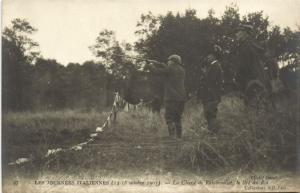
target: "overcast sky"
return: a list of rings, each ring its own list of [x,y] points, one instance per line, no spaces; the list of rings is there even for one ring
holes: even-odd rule
[[[82,62],[93,59],[93,57],[88,47],[93,44],[98,33],[104,29],[110,29],[115,31],[118,40],[132,42],[135,40],[134,32],[136,24],[141,14],[150,11],[155,14],[164,14],[168,11],[178,12],[183,13],[186,9],[191,8],[196,9],[198,17],[206,17],[208,9],[213,8],[218,16],[222,15],[226,6],[235,3],[239,6],[241,14],[262,10],[268,15],[272,24],[277,24],[284,27],[288,26],[294,29],[300,24],[300,0],[3,0],[2,5],[2,26],[8,26],[11,20],[15,18],[26,18],[38,31],[33,37],[40,45],[41,54],[46,58],[52,58],[63,64],[71,62]]]

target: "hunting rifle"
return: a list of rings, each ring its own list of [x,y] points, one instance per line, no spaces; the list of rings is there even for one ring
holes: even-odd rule
[[[112,54],[116,56],[121,56],[122,57],[134,59],[139,60],[141,60],[157,64],[161,64],[161,62],[155,61],[157,60],[142,58],[143,57],[138,57],[130,56],[123,54]]]
[[[138,60],[142,60],[147,62],[152,63],[155,65],[162,66],[164,66],[162,62],[159,62],[155,60],[149,59],[138,57],[130,56],[123,54],[112,54],[116,56],[120,56],[122,57],[134,59]],[[146,65],[144,64],[142,64],[140,69],[138,69],[138,71],[147,72],[149,72],[149,70],[145,69]]]

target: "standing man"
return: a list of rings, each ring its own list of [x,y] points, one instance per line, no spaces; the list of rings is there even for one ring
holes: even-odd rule
[[[152,73],[160,74],[163,76],[164,86],[164,93],[165,115],[165,119],[167,124],[170,137],[175,138],[182,138],[182,127],[181,120],[185,102],[186,98],[186,93],[184,85],[185,75],[185,70],[180,56],[176,55],[171,55],[168,59],[167,64],[161,63],[156,61],[150,60],[150,64],[146,66]]]
[[[208,130],[211,132],[216,133],[219,129],[216,118],[217,118],[217,112],[218,104],[219,104],[221,100],[222,84],[222,75],[223,73],[221,65],[214,55],[210,54],[207,58],[207,63],[204,67],[202,71],[203,71],[203,75],[201,81],[201,87],[198,91],[198,97],[200,98],[203,105],[205,118],[206,118],[208,126]]]
[[[253,26],[249,25],[241,25],[237,33],[236,32],[237,47],[235,53],[237,58],[238,66],[238,72],[236,78],[240,86],[241,90],[246,92],[246,89],[250,80],[258,80],[264,85],[268,85],[268,79],[267,79],[262,60],[265,54],[264,48],[260,46],[258,42],[255,38],[253,32]]]

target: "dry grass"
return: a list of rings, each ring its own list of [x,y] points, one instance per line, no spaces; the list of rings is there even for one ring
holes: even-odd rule
[[[159,115],[150,113],[146,108],[135,111],[118,113],[117,121],[112,128],[104,132],[95,143],[102,146],[93,145],[81,151],[63,153],[49,159],[39,159],[46,153],[47,149],[70,146],[86,140],[91,132],[94,132],[96,127],[101,125],[107,116],[106,112],[101,113],[94,111],[89,112],[69,111],[30,113],[8,113],[3,116],[4,156],[4,174],[21,175],[34,176],[50,172],[77,175],[77,176],[86,175],[92,176],[97,175],[104,176],[138,172],[140,174],[162,175],[171,172],[198,174],[204,174],[209,172],[224,173],[238,169],[246,171],[259,170],[278,170],[295,169],[296,159],[296,134],[299,123],[297,119],[298,107],[294,105],[287,105],[282,109],[273,112],[259,111],[245,107],[239,98],[232,96],[225,96],[219,106],[218,120],[221,126],[220,133],[215,137],[208,134],[206,128],[206,122],[203,116],[202,106],[191,100],[186,105],[183,120],[184,133],[183,131],[183,143],[175,148],[165,149],[161,143],[167,135],[167,131],[163,116],[163,112]],[[36,161],[18,169],[6,168],[5,164],[19,157],[25,157],[32,154]],[[133,148],[148,141],[162,148],[145,150]],[[110,150],[104,149],[102,145],[116,143]]]
[[[299,128],[299,123],[298,116],[299,108],[296,104],[297,100],[293,101],[288,101],[291,103],[275,111],[268,111],[262,108],[258,110],[249,108],[243,105],[242,101],[238,98],[233,96],[224,96],[219,108],[218,120],[221,126],[220,132],[214,137],[203,134],[205,122],[202,117],[202,111],[192,111],[188,114],[188,118],[185,123],[189,129],[193,130],[194,135],[196,135],[200,138],[199,143],[184,150],[183,154],[185,158],[186,164],[199,171],[208,170],[216,170],[219,168],[231,169],[238,168],[245,170],[280,170],[284,169],[295,170],[297,165],[297,131]]]
[[[94,111],[86,113],[68,110],[67,110],[65,111],[43,112],[33,113],[29,112],[11,113],[4,114],[2,118],[2,133],[4,137],[3,140],[3,163],[6,164],[20,157],[28,157],[28,155],[36,157],[43,156],[48,149],[75,144],[87,138],[91,132],[95,130],[96,126],[100,124],[106,117],[106,113],[99,113]]]

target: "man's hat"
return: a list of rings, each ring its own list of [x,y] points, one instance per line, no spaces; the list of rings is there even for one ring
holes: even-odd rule
[[[182,60],[180,56],[175,54],[174,54],[170,56],[169,55],[168,60],[170,60],[178,64],[183,65],[182,62]]]

